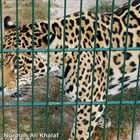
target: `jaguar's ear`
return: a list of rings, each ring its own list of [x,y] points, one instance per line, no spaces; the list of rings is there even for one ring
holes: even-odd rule
[[[6,16],[4,19],[4,27],[5,31],[11,29],[11,28],[15,28],[17,26],[11,21],[11,17],[10,16]]]

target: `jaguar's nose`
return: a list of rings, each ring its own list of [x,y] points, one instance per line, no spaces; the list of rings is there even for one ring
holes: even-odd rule
[[[26,93],[22,93],[21,91],[17,92],[16,92],[11,95],[10,96],[10,97],[15,98],[22,98],[27,95]]]

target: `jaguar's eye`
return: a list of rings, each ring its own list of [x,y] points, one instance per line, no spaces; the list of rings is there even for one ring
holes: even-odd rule
[[[14,73],[17,73],[17,69],[18,70],[22,67],[20,65],[16,64],[14,66]]]
[[[20,68],[21,66],[21,62],[19,57],[17,62],[17,59],[15,59],[14,64],[14,69],[16,70]]]

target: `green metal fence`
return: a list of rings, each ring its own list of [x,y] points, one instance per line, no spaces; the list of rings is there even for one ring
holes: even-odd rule
[[[38,49],[34,48],[34,30],[32,30],[32,49],[19,49],[18,43],[19,39],[18,32],[19,17],[18,6],[21,1],[16,0],[16,38],[17,44],[15,50],[8,49],[4,49],[2,45],[3,43],[3,25],[2,27],[3,19],[3,15],[2,0],[0,0],[0,14],[1,48],[1,70],[2,88],[2,92],[0,105],[1,111],[1,123],[0,123],[2,130],[1,139],[5,140],[5,139],[9,140],[10,139],[5,137],[6,127],[6,116],[5,109],[8,107],[14,107],[16,110],[16,134],[21,134],[20,127],[20,116],[23,115],[19,112],[20,107],[32,107],[31,118],[31,133],[35,135],[35,124],[36,122],[34,118],[35,114],[35,107],[46,106],[45,115],[45,120],[44,122],[46,126],[45,131],[46,135],[50,132],[49,123],[49,107],[54,106],[60,106],[61,110],[60,116],[59,136],[57,139],[63,139],[65,140],[64,135],[64,117],[63,119],[64,111],[64,107],[69,106],[74,106],[75,108],[74,116],[77,116],[78,107],[80,105],[91,105],[91,109],[93,105],[101,105],[101,104],[106,106],[104,113],[105,119],[108,115],[108,107],[112,107],[116,104],[117,112],[116,118],[118,122],[116,129],[117,134],[116,139],[119,140],[120,138],[120,132],[122,124],[123,110],[124,105],[133,107],[129,110],[132,110],[131,125],[130,124],[131,130],[131,140],[135,140],[134,137],[134,132],[136,127],[136,123],[137,113],[140,103],[139,93],[138,84],[139,86],[140,61],[139,61],[137,78],[136,87],[134,90],[135,94],[133,99],[124,99],[124,90],[122,87],[120,95],[119,99],[109,100],[108,96],[105,101],[101,101],[79,102],[77,101],[73,102],[65,101],[64,98],[65,87],[64,78],[65,65],[64,61],[66,52],[78,52],[77,75],[77,87],[76,92],[79,93],[79,76],[80,56],[80,52],[84,52],[90,51],[94,52],[93,59],[94,60],[93,65],[95,64],[96,53],[101,51],[108,52],[108,70],[107,75],[111,74],[109,70],[110,68],[110,64],[111,52],[116,51],[123,51],[124,53],[123,67],[122,71],[123,71],[122,81],[124,81],[125,75],[126,55],[127,51],[140,51],[140,48],[137,46],[132,48],[128,47],[128,32],[129,28],[127,26],[126,31],[125,47],[121,48],[112,48],[112,40],[113,20],[115,5],[115,0],[112,0],[111,12],[112,16],[111,15],[110,38],[109,48],[98,48],[96,45],[97,23],[99,8],[99,0],[96,0],[95,15],[96,24],[95,25],[95,37],[94,44],[95,44],[93,48],[81,48],[81,22],[79,28],[79,43],[78,48],[67,48],[63,47],[61,50],[60,48],[54,49],[50,48],[50,39],[48,39],[48,49]],[[34,56],[35,52],[47,52],[47,59],[48,63],[52,60],[48,57],[51,52],[63,52],[62,82],[61,80],[62,84],[61,95],[60,93],[61,99],[58,101],[49,101],[49,87],[50,83],[49,74],[49,63],[47,68],[46,85],[46,90],[45,101],[35,101],[34,96],[35,88],[34,83],[35,85],[34,74],[34,69],[32,69],[32,89],[31,87],[32,95],[32,100],[29,102],[20,100],[18,95],[16,101],[12,101],[8,102],[4,100],[6,100],[6,96],[4,96],[4,75],[3,62],[4,64],[3,55],[5,53],[12,53],[14,52],[17,56],[17,60],[16,62],[18,67],[19,62],[18,57],[19,53],[28,52],[32,52],[32,60],[34,60]],[[35,8],[35,2],[36,1],[32,0],[32,5],[31,9],[32,13],[32,29],[34,29],[35,19],[35,14],[34,16]],[[51,2],[52,1],[48,0],[48,13],[46,14],[48,25],[50,27],[50,10]],[[106,136],[107,134],[107,130],[104,122],[104,128],[101,135],[103,140],[108,139]],[[64,24],[66,24],[66,20],[67,0],[64,0]],[[129,0],[128,3],[128,9],[127,24],[129,26],[130,14],[130,5],[131,1]],[[19,69],[17,67],[17,95],[19,91]],[[82,19],[82,10],[83,2],[84,1],[80,0],[80,22]],[[63,39],[63,46],[65,46],[66,27],[64,26]],[[92,76],[92,92],[91,96],[94,96],[94,80],[94,76]],[[77,117],[75,119],[75,140],[77,136]],[[107,79],[107,86],[106,95],[108,95],[109,80],[109,75]],[[91,127],[92,110],[90,116],[90,125]],[[92,139],[90,133],[91,130],[89,130],[89,139]],[[39,139],[34,136],[29,139]],[[34,61],[32,61],[32,67],[34,67]],[[50,28],[48,29],[48,34],[50,34]],[[92,71],[92,75],[94,75],[94,68]],[[21,139],[20,136],[17,136],[17,139]],[[124,88],[124,82],[121,83]],[[76,94],[76,98],[78,99],[78,94]],[[48,139],[47,137],[42,139]]]

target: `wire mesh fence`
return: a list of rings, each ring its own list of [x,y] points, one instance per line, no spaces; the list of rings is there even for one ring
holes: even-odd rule
[[[44,17],[45,21],[40,21],[36,22],[36,8],[39,5],[34,0],[25,2],[25,7],[29,3],[31,18],[30,24],[19,25],[19,19],[20,10],[19,6],[22,2],[18,0],[15,1],[16,24],[15,25],[9,20],[4,24],[5,30],[3,34],[3,4],[1,0],[0,7],[1,55],[1,84],[0,91],[1,97],[0,108],[1,112],[0,116],[1,126],[0,132],[1,139],[42,139],[77,139],[79,140],[96,139],[99,134],[100,139],[107,140],[114,138],[118,140],[122,138],[126,139],[137,140],[135,133],[136,129],[139,124],[139,119],[140,113],[139,109],[140,101],[139,79],[140,69],[139,25],[140,21],[139,16],[139,11],[140,3],[136,0],[127,2],[123,7],[115,9],[115,0],[112,0],[109,7],[104,3],[103,7],[100,6],[100,1],[96,0],[96,6],[87,12],[83,12],[83,0],[79,0],[80,11],[67,17],[67,0],[64,0],[64,5],[63,9],[64,17],[56,20],[51,20],[51,14],[50,10],[51,4],[51,0],[47,1]],[[61,85],[56,88],[50,77],[51,73],[59,79]],[[111,128],[107,128],[109,115],[114,119]],[[96,131],[96,127],[99,125],[101,118],[103,119],[102,126],[102,130]],[[111,11],[108,13],[103,13],[101,10],[106,7]],[[125,94],[125,88],[133,88],[135,89],[128,91],[129,93]],[[50,98],[53,92],[57,92],[53,99]],[[115,95],[121,93],[116,97],[109,97],[109,95]],[[74,115],[70,115],[68,106]],[[69,117],[64,117],[68,115],[72,116],[74,120]],[[36,79],[41,80],[36,85]],[[58,110],[57,117],[54,115]],[[64,99],[66,94],[68,99]],[[41,15],[38,10],[39,18]],[[67,132],[64,131],[69,127]],[[52,93],[49,92],[52,88]],[[39,79],[43,77],[45,79]]]

